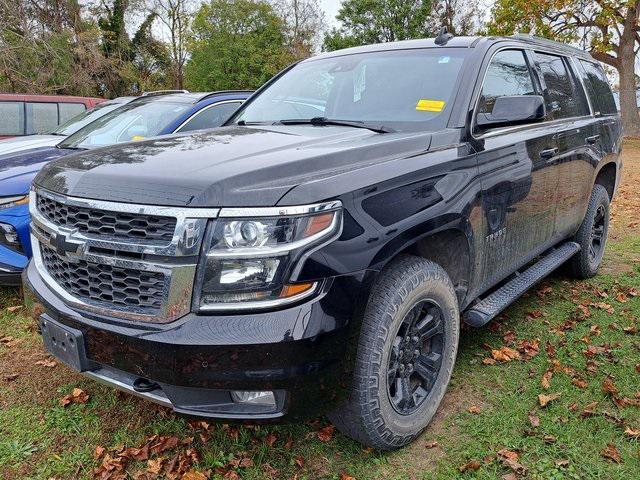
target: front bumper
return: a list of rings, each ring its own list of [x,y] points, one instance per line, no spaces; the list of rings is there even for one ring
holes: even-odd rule
[[[170,407],[181,413],[217,418],[263,420],[284,418],[295,420],[326,413],[345,397],[350,386],[352,361],[359,325],[358,306],[361,302],[365,273],[335,277],[325,295],[294,307],[267,313],[204,316],[189,314],[174,322],[160,325],[100,317],[71,309],[43,282],[32,262],[23,273],[26,305],[37,320],[48,319],[81,332],[86,356],[81,371],[105,383]],[[266,411],[231,402],[231,391],[274,391],[277,408]],[[136,391],[133,384],[141,379],[156,383],[159,387],[147,392]]]

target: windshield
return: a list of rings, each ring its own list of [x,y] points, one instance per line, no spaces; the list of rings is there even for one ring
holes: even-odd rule
[[[69,136],[90,123],[122,105],[121,103],[102,103],[89,110],[87,110],[73,117],[55,128],[50,134],[57,135]]]
[[[436,130],[445,127],[466,51],[462,49],[438,49],[399,50],[358,54],[307,61],[295,66],[262,92],[231,121],[249,123],[277,123],[297,119],[325,119],[358,122],[372,126],[383,126],[398,131]]]
[[[71,148],[90,149],[135,140],[140,140],[157,135],[191,107],[190,103],[169,102],[148,99],[139,101],[133,101],[114,110],[81,129],[58,145],[62,148]]]

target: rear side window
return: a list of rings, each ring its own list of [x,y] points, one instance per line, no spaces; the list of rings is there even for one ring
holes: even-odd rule
[[[617,113],[617,109],[613,95],[605,74],[600,66],[591,62],[583,60],[578,60],[583,70],[582,75],[586,89],[592,104],[595,113],[606,114],[613,114]]]
[[[222,103],[210,106],[204,109],[199,112],[182,126],[178,131],[182,132],[203,129],[213,128],[221,126],[237,109],[240,106],[241,102],[230,102],[226,103]]]
[[[543,76],[544,81],[546,85],[547,107],[548,116],[552,119],[558,119],[578,116],[589,115],[588,105],[582,89],[577,83],[575,78],[572,74],[568,67],[567,61],[564,57],[540,53],[536,53],[536,62]]]
[[[484,81],[479,102],[478,113],[492,113],[496,98],[504,96],[534,95],[535,91],[529,67],[527,63],[523,52],[519,50],[503,50],[494,55],[487,70]]]
[[[0,135],[4,136],[23,135],[24,133],[24,102],[0,102]]]
[[[84,112],[86,109],[85,105],[80,103],[58,103],[59,113],[59,122],[63,123],[72,118]]]
[[[58,107],[57,103],[36,103],[26,102],[26,134],[42,134],[53,130],[58,124]]]

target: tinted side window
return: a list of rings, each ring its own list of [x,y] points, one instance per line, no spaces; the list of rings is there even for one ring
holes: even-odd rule
[[[10,101],[8,102],[0,102],[0,135],[24,135],[24,102],[14,102]]]
[[[58,122],[63,123],[79,114],[84,112],[86,109],[85,105],[80,103],[59,103],[58,105],[60,118]]]
[[[519,50],[505,50],[497,53],[492,59],[485,76],[480,99],[478,112],[483,113],[492,113],[496,98],[503,96],[526,95],[534,95],[535,91],[530,71],[523,52]]]
[[[589,111],[582,87],[577,84],[576,80],[569,70],[566,59],[560,56],[546,54],[540,53],[536,53],[536,62],[543,76],[546,85],[547,103],[547,111],[550,118],[555,119],[565,118],[577,116],[588,115]]]
[[[229,103],[223,103],[211,106],[199,112],[178,130],[181,132],[218,127],[224,123],[237,109],[240,106],[241,102],[231,102]]]
[[[26,134],[41,134],[53,130],[58,124],[58,108],[57,103],[34,103],[26,102]]]
[[[617,109],[613,95],[605,74],[601,67],[594,63],[588,61],[580,60],[580,64],[583,69],[582,76],[595,113],[608,114],[613,114],[617,113]]]

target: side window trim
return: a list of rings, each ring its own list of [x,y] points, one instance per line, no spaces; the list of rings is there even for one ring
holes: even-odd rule
[[[590,116],[595,117],[596,113],[587,89],[585,84],[584,77],[581,73],[582,72],[582,68],[574,57],[568,57],[573,76],[578,82],[583,92],[584,98],[586,99],[589,111]]]
[[[244,104],[242,100],[226,100],[210,104],[194,113],[177,127],[172,133],[179,133],[182,128],[186,125],[193,119],[200,115],[202,113],[213,107],[225,104],[233,103],[237,103],[240,105]]]
[[[487,62],[483,65],[483,69],[481,75],[481,81],[478,85],[473,101],[473,107],[471,119],[471,135],[475,138],[481,138],[485,136],[512,130],[525,128],[533,125],[537,125],[542,122],[534,122],[516,126],[497,128],[489,132],[482,133],[476,130],[476,119],[482,94],[482,90],[485,83],[487,74],[495,56],[501,52],[507,50],[514,50],[522,52],[524,59],[527,64],[532,81],[535,93],[540,95],[543,87],[537,69],[532,61],[532,51],[528,48],[513,45],[499,48],[492,52]]]
[[[574,68],[573,57],[560,53],[538,48],[531,51],[531,55],[534,60],[533,64],[539,79],[542,89],[542,94],[545,98],[545,103],[547,99],[547,88],[545,80],[536,58],[536,53],[538,52],[545,55],[561,58],[569,76],[573,78],[574,81],[572,87],[582,88],[583,96],[587,102],[588,113],[585,115],[574,116],[558,119],[545,119],[544,122],[553,121],[566,121],[571,119],[580,118],[591,116],[593,111],[588,96],[588,94],[582,83],[581,75],[577,75],[577,70]]]

